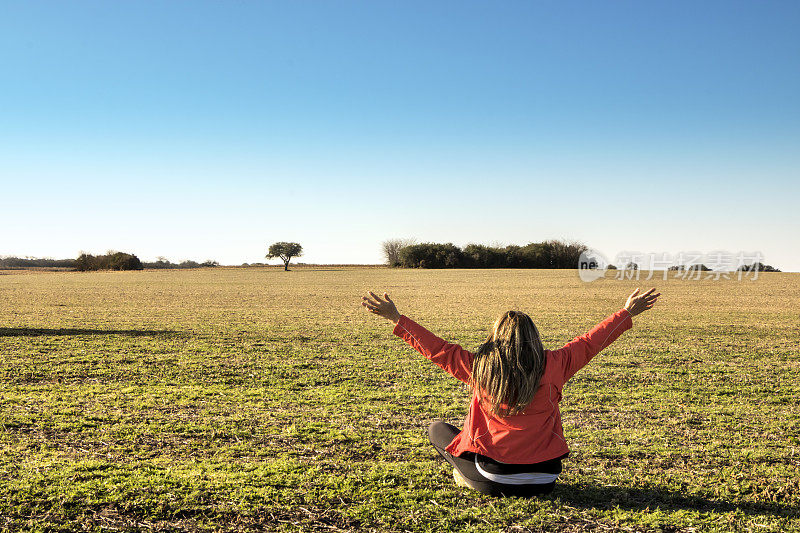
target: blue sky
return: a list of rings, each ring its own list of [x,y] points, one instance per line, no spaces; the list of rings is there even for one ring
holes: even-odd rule
[[[611,256],[622,250],[675,253],[690,250],[759,251],[778,268],[799,271],[800,110],[800,3],[794,2],[197,2],[0,2],[0,177],[3,186],[0,255],[72,257],[82,250],[97,253],[112,249],[134,252],[143,259],[215,259],[227,264],[262,261],[269,242],[299,241],[307,251],[302,261],[328,263],[380,263],[380,242],[391,237],[415,237],[418,241],[521,244],[552,238],[578,239]]]

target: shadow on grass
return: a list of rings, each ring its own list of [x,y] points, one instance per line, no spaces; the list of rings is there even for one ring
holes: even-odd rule
[[[725,513],[739,511],[749,515],[767,515],[787,517],[800,517],[800,508],[771,502],[733,502],[709,499],[700,496],[690,495],[655,487],[654,488],[558,484],[550,497],[557,498],[570,505],[581,508],[606,509],[620,508],[639,511],[660,509],[664,511],[675,510],[693,510],[701,512]]]
[[[44,328],[0,328],[0,337],[31,336],[29,337],[46,336],[68,336],[91,335],[120,335],[132,337],[149,336],[168,336],[178,335],[178,332],[170,330],[126,330],[112,329],[108,330],[98,329],[72,328],[60,328],[56,329]]]

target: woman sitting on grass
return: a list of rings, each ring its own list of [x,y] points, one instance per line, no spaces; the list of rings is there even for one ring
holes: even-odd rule
[[[563,433],[558,404],[564,384],[596,355],[632,326],[631,317],[651,308],[660,294],[654,288],[640,295],[637,288],[628,298],[624,307],[607,318],[588,332],[555,351],[544,350],[538,330],[529,316],[517,311],[508,311],[497,319],[489,336],[474,354],[455,344],[447,343],[399,312],[387,293],[381,298],[371,292],[361,300],[366,309],[395,323],[394,332],[424,356],[461,381],[470,385],[473,393],[463,430],[441,421],[433,422],[428,431],[430,441],[441,456],[453,466],[453,474],[457,484],[494,496],[531,496],[551,492],[562,469],[561,461],[569,452]]]

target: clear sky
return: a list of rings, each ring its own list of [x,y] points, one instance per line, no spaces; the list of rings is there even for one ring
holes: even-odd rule
[[[762,251],[767,262],[785,270],[800,271],[800,1],[576,2],[245,1],[71,2],[0,2],[0,178],[2,186],[0,255],[67,257],[115,249],[134,253],[143,259],[215,259],[225,264],[262,261],[270,242],[299,241],[305,248],[304,263],[379,263],[381,241],[398,236],[433,242],[522,244],[553,238],[578,239],[610,256],[622,250],[675,253],[688,250]]]

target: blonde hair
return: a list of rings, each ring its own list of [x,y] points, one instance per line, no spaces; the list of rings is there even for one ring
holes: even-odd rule
[[[472,367],[471,386],[478,393],[482,403],[489,403],[492,413],[501,417],[518,414],[531,402],[538,388],[545,366],[545,354],[538,330],[532,320],[527,314],[516,311],[508,311],[499,317],[494,324],[492,332],[484,343],[477,349]]]

